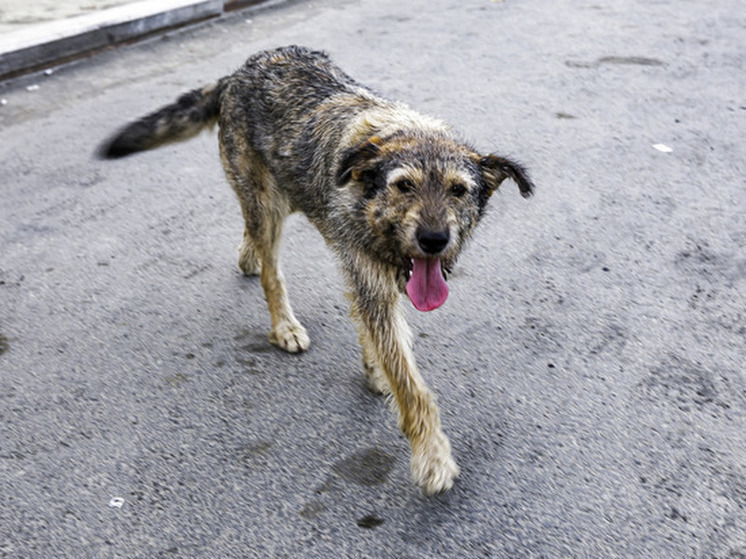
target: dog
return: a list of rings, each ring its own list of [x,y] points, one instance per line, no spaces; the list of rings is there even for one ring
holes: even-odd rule
[[[398,410],[398,425],[410,443],[412,477],[427,495],[450,489],[459,472],[433,396],[418,371],[412,349],[412,337],[399,304],[403,292],[420,311],[431,311],[444,303],[448,294],[446,278],[485,210],[489,198],[505,179],[512,179],[526,198],[535,188],[525,169],[513,160],[493,154],[482,155],[459,138],[445,122],[416,113],[406,105],[382,98],[335,66],[326,54],[294,45],[254,54],[234,74],[180,96],[177,101],[124,127],[98,150],[103,158],[117,158],[195,136],[205,128],[218,124],[221,160],[228,180],[239,200],[245,223],[238,264],[245,275],[259,275],[271,317],[270,342],[291,353],[308,350],[309,336],[292,311],[278,260],[278,249],[284,218],[299,210],[317,228],[341,264],[362,350],[362,363],[370,390],[391,396]]]

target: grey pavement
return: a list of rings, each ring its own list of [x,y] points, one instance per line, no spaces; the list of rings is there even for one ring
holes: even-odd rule
[[[60,2],[48,0],[4,0],[0,6],[0,80],[43,68],[48,71],[55,66],[112,46],[141,39],[150,35],[221,16],[225,11],[263,3],[267,0],[115,0],[93,1],[64,0]]]
[[[0,557],[205,557],[746,558],[746,191],[745,18],[741,2],[473,1],[318,0],[243,11],[60,66],[51,76],[38,73],[0,82],[0,497]],[[504,183],[450,281],[451,296],[442,309],[424,315],[407,307],[421,372],[438,395],[444,428],[463,472],[450,493],[425,498],[410,481],[407,446],[387,405],[365,389],[355,336],[333,257],[305,219],[296,215],[288,222],[282,253],[294,309],[311,334],[312,347],[305,355],[285,355],[267,343],[269,320],[259,283],[238,274],[236,249],[242,233],[240,210],[221,173],[215,133],[119,161],[103,163],[92,156],[99,142],[124,123],[236,69],[250,53],[291,42],[326,49],[344,69],[383,94],[450,121],[481,149],[510,154],[530,168],[539,191],[529,202]]]
[[[104,10],[129,4],[134,4],[142,0],[36,0],[32,2],[25,0],[4,0],[0,6],[0,33],[8,33],[30,28],[39,24],[63,20],[93,13],[99,13]]]

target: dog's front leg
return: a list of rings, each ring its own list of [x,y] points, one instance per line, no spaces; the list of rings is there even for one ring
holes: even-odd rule
[[[411,470],[415,482],[428,494],[441,492],[450,489],[459,471],[458,467],[452,457],[450,443],[440,427],[439,412],[432,394],[425,384],[417,369],[412,349],[411,334],[402,314],[399,304],[399,295],[392,273],[389,281],[379,273],[357,273],[352,280],[352,293],[353,315],[357,319],[366,367],[379,365],[385,376],[398,409],[399,426],[409,441],[412,453]]]

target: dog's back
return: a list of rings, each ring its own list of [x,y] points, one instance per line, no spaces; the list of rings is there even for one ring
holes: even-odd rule
[[[317,107],[331,97],[347,96],[358,101],[372,101],[374,96],[329,60],[325,53],[296,46],[289,46],[253,55],[233,74],[223,78],[215,83],[182,95],[174,102],[127,125],[100,149],[99,154],[106,158],[116,158],[155,148],[170,142],[187,140],[219,120],[222,127],[242,126],[248,135],[247,139],[253,147],[273,157],[286,154],[289,146],[277,145],[276,138],[296,139],[304,123],[317,112]]]
[[[354,81],[331,63],[324,53],[292,46],[272,51],[259,53],[249,58],[237,72],[203,88],[193,90],[180,96],[176,101],[125,126],[100,148],[99,155],[105,158],[117,158],[159,147],[167,143],[189,139],[206,127],[214,125],[222,113],[224,122],[250,119],[256,126],[256,137],[269,135],[280,124],[295,121],[324,99],[355,85]],[[284,99],[292,102],[276,103]],[[227,100],[227,107],[223,110],[223,103]],[[273,130],[264,130],[271,125]]]
[[[221,108],[219,120],[221,153],[225,162],[249,155],[254,159],[254,166],[266,167],[276,187],[288,197],[292,209],[302,211],[312,219],[321,212],[327,218],[329,171],[335,167],[339,148],[346,143],[341,139],[354,116],[383,102],[330,61],[325,53],[295,46],[290,46],[252,56],[239,70],[225,80],[220,102]]]

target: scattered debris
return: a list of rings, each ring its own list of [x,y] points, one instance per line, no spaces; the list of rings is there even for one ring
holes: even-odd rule
[[[0,105],[3,106],[4,106],[8,104],[8,100],[4,98],[0,99]]]
[[[122,508],[125,502],[123,498],[119,497],[114,497],[110,499],[109,503],[109,507],[114,508]]]
[[[49,76],[53,75],[54,73],[54,69],[50,68],[44,71],[44,75]]]
[[[660,143],[656,144],[655,143],[652,147],[657,150],[663,153],[670,153],[674,150],[672,148],[664,144]]]
[[[30,85],[26,87],[26,90],[30,92],[32,92],[36,91],[40,89],[40,86],[36,84],[32,85]]]

